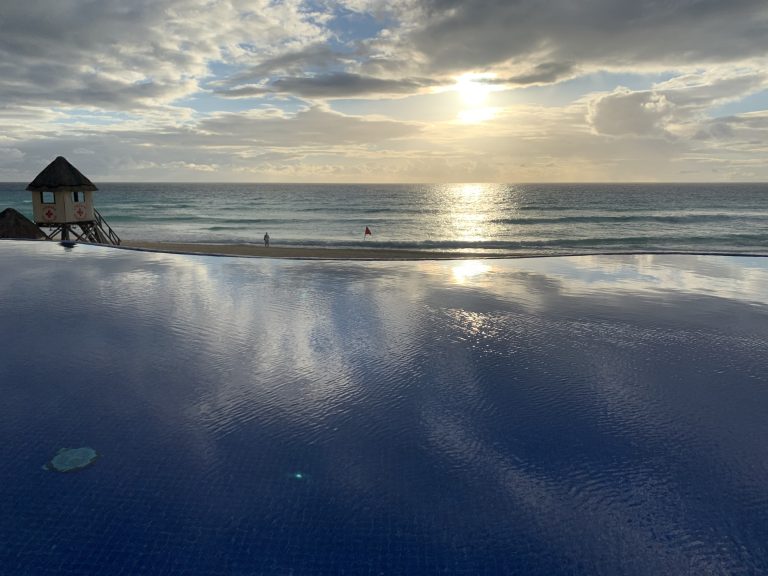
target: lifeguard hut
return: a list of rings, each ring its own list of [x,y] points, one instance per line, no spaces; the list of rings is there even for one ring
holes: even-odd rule
[[[63,157],[59,156],[52,162],[27,186],[26,190],[32,192],[33,210],[33,220],[49,241],[57,239],[119,245],[121,240],[93,206],[93,192],[99,190],[93,183]]]

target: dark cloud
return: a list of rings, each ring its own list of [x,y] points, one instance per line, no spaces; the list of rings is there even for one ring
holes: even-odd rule
[[[398,95],[415,93],[422,88],[434,85],[434,82],[427,79],[417,79],[409,78],[397,80],[384,79],[343,72],[303,77],[288,77],[278,78],[265,85],[243,86],[217,91],[220,95],[230,97],[250,97],[271,93],[290,94],[307,98],[336,98],[363,97],[375,95]]]
[[[768,4],[763,0],[734,0],[728,3],[717,0],[638,0],[633,2],[554,0],[543,2],[539,0],[419,0],[410,3],[410,12],[420,14],[421,22],[409,35],[408,40],[419,52],[427,57],[435,71],[445,72],[496,65],[506,62],[545,58],[556,61],[574,61],[578,64],[622,66],[643,65],[655,66],[725,62],[750,57],[763,57],[768,43]]]
[[[9,82],[4,86],[0,83],[2,96],[10,102],[22,102],[30,106],[54,106],[95,107],[113,110],[127,110],[145,108],[176,95],[180,96],[194,89],[194,85],[183,82],[159,82],[150,80],[134,82],[119,78],[111,78],[95,73],[82,74],[76,67],[64,66],[56,68],[56,74],[46,73],[47,66],[42,66],[25,74],[26,82]]]
[[[500,84],[523,85],[553,83],[573,75],[574,69],[574,64],[570,62],[545,62],[535,66],[533,69],[528,72],[505,78],[494,80],[494,83]]]
[[[694,136],[695,140],[706,141],[723,141],[727,140],[731,143],[739,141],[755,145],[764,153],[768,148],[768,112],[763,111],[711,119],[703,123]]]
[[[3,101],[126,110],[170,102],[194,93],[200,80],[207,77],[221,94],[232,97],[274,93],[293,94],[307,99],[409,94],[436,83],[450,84],[456,73],[494,70],[509,85],[547,84],[572,77],[576,69],[652,67],[656,68],[724,62],[764,56],[768,38],[768,4],[763,0],[639,0],[630,3],[613,0],[394,0],[386,5],[366,0],[339,2],[348,10],[370,13],[387,30],[353,30],[347,42],[330,31],[338,11],[327,5],[298,0],[211,3],[203,7],[196,0],[28,0],[4,3],[0,15],[0,97]],[[210,77],[210,65],[224,62],[228,77]]]
[[[230,82],[242,82],[255,79],[259,80],[275,74],[296,74],[308,69],[323,69],[341,62],[350,57],[331,50],[327,45],[319,44],[313,44],[301,50],[288,52],[272,57],[266,58],[243,73],[232,77]]]
[[[178,92],[179,76],[200,68],[200,61],[192,53],[180,49],[171,33],[164,35],[159,27],[170,19],[165,11],[179,2],[163,4],[146,0],[138,0],[127,3],[116,0],[104,0],[86,3],[74,0],[4,2],[0,17],[0,94],[6,101],[81,106],[95,106],[121,108],[144,105],[147,99],[171,97]]]
[[[167,103],[196,92],[199,80],[207,76],[211,62],[230,61],[237,64],[237,57],[254,50],[260,53],[279,53],[287,48],[299,52],[304,44],[318,42],[325,32],[311,21],[311,14],[305,13],[299,0],[276,2],[257,0],[241,7],[239,2],[214,2],[204,6],[196,0],[25,0],[21,2],[4,2],[0,14],[0,100],[7,102],[29,102],[44,105],[91,107],[126,110]]]

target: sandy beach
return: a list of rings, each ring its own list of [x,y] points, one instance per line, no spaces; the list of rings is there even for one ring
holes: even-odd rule
[[[446,252],[369,248],[350,249],[342,248],[308,248],[273,246],[267,247],[251,244],[216,244],[194,243],[129,241],[122,241],[121,247],[155,251],[198,254],[255,257],[294,258],[348,260],[417,260],[487,258],[487,254],[459,252]]]

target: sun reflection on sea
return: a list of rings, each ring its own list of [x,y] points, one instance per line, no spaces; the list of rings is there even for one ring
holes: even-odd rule
[[[495,225],[491,222],[494,211],[492,206],[499,201],[499,186],[492,184],[467,183],[463,184],[448,185],[442,201],[449,207],[448,220],[445,224],[451,230],[450,237],[462,242],[480,242],[491,239],[494,234]]]
[[[457,186],[456,191],[458,195],[465,199],[476,199],[481,196],[484,190],[482,184],[461,184]]]

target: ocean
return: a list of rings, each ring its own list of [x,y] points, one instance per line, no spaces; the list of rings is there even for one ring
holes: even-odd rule
[[[768,184],[418,184],[396,185],[150,183],[97,183],[94,205],[123,240],[217,243],[260,243],[268,231],[274,246],[339,247],[347,248],[372,247],[479,253],[491,255],[550,255],[627,252],[687,252],[768,254]],[[0,208],[13,207],[31,218],[31,195],[22,183],[0,183]],[[373,235],[364,237],[366,225]]]

